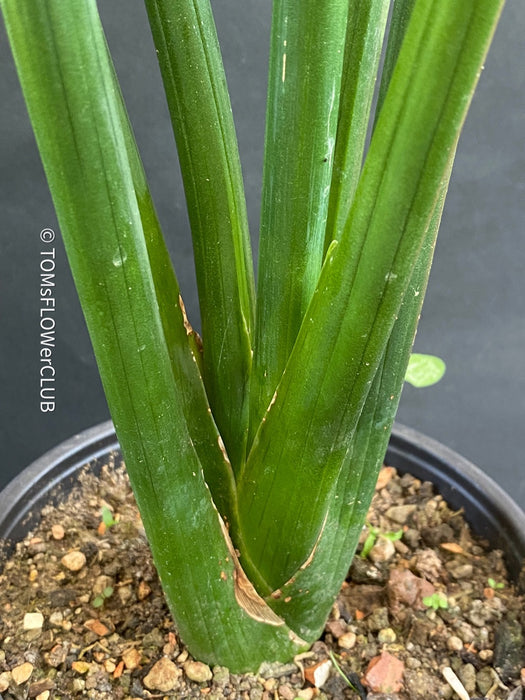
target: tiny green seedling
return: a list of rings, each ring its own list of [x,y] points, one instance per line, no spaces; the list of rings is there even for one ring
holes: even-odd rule
[[[491,589],[496,590],[500,590],[504,588],[505,588],[505,584],[501,582],[496,582],[495,579],[489,577],[487,580],[488,585]]]
[[[92,607],[97,608],[102,607],[106,600],[110,598],[113,594],[114,588],[110,586],[103,588],[101,593],[96,596],[92,601]]]
[[[101,513],[102,521],[107,528],[109,528],[117,524],[117,521],[115,520],[111,511],[107,506],[102,506]]]
[[[447,597],[444,593],[440,592],[436,592],[430,596],[427,596],[422,599],[423,604],[428,607],[436,611],[440,609],[448,609],[448,605],[449,606]]]
[[[393,542],[402,538],[403,530],[387,532],[382,533],[380,529],[373,526],[366,522],[366,527],[368,528],[369,532],[361,550],[360,555],[363,559],[367,558],[369,554],[376,542],[378,537],[382,537]]]

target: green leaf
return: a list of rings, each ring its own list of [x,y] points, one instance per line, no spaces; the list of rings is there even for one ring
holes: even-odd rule
[[[369,532],[361,550],[360,555],[363,558],[367,558],[375,543],[377,539],[379,532],[377,529],[369,527]]]
[[[282,589],[282,594],[278,600],[271,597],[267,599],[272,608],[306,640],[315,640],[321,634],[326,618],[346,576],[358,542],[384,458],[403,386],[408,360],[425,294],[427,281],[445,198],[446,186],[450,176],[450,162],[422,250],[382,360],[360,416],[353,441],[340,471],[324,528],[308,566],[300,569]],[[305,608],[311,611],[306,619],[303,612]]]
[[[338,116],[339,96],[348,8],[348,0],[335,0],[325,3],[314,0],[274,0],[273,7],[263,184],[258,274],[257,314],[250,402],[250,443],[267,408],[284,369],[317,282],[323,259],[325,230]]]
[[[180,375],[198,366],[192,357],[182,311],[177,303],[172,311],[172,335],[167,335],[164,325],[168,312],[163,303],[173,291],[173,278],[158,268],[159,279],[154,279],[151,261],[156,254],[163,260],[163,251],[154,249],[158,229],[145,230],[148,197],[135,180],[138,157],[130,153],[131,139],[94,0],[43,0],[36,5],[32,0],[0,0],[19,75],[56,207],[63,236],[128,471],[165,594],[180,633],[194,655],[210,663],[221,663],[239,671],[254,668],[266,658],[286,659],[305,646],[249,587],[204,477],[203,468],[186,419],[185,391],[192,392],[193,381],[180,388],[172,360],[177,357]],[[217,443],[206,468],[213,466],[221,452]],[[196,417],[205,422],[209,414],[205,405]],[[175,349],[169,346],[168,339],[177,342]]]
[[[427,354],[413,353],[410,357],[405,379],[407,382],[418,388],[427,387],[439,382],[444,375],[446,368],[444,361],[439,357]]]
[[[401,47],[409,22],[416,0],[395,0],[392,5],[392,10],[389,29],[388,41],[382,71],[380,88],[376,108],[377,114],[379,114],[386,96],[394,70]]]
[[[192,233],[202,324],[203,348],[203,375],[212,411],[232,463],[237,471],[245,455],[248,421],[248,384],[251,365],[251,333],[254,311],[254,291],[253,270],[241,170],[231,109],[221,57],[209,0],[145,0],[163,78],[180,160]]]
[[[106,506],[102,506],[101,513],[102,521],[108,528],[111,527],[116,524],[116,522],[113,517],[111,510]]]
[[[338,240],[350,211],[361,171],[378,69],[389,6],[384,0],[350,0],[349,7],[339,113],[330,196],[325,238],[325,248],[327,249],[332,240]]]
[[[447,0],[436,2],[421,0],[416,4],[385,103],[378,121],[350,216],[338,246],[327,256],[318,285],[282,379],[257,434],[238,488],[241,531],[250,557],[270,587],[279,588],[308,560],[322,532],[341,466],[349,452],[358,421],[421,252],[475,84],[502,4],[487,0],[465,4]],[[283,547],[281,540],[284,532],[294,546]]]

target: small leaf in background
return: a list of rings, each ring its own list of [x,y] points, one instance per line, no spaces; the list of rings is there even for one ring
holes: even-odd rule
[[[116,524],[116,520],[113,517],[111,510],[107,506],[103,506],[101,510],[101,515],[103,523],[109,528]]]
[[[410,358],[405,378],[406,381],[418,388],[430,386],[438,382],[443,376],[446,370],[446,366],[443,360],[436,356],[417,353],[413,353]]]

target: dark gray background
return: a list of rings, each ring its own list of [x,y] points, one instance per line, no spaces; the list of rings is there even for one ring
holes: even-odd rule
[[[522,446],[525,432],[524,281],[525,246],[522,227],[525,174],[525,124],[524,47],[525,5],[522,0],[508,0],[461,141],[416,346],[417,351],[435,353],[447,360],[447,375],[437,387],[420,391],[406,387],[398,419],[448,444],[491,474],[522,506],[525,502],[525,470]],[[109,417],[61,244],[57,241],[57,341],[54,359],[57,375],[57,407],[54,413],[41,414],[38,399],[39,285],[40,229],[57,225],[2,26],[0,30],[0,219],[0,320],[0,442],[1,448],[0,487],[40,454],[75,433]],[[189,233],[176,157],[143,5],[139,0],[105,0],[99,4],[156,203],[173,256],[190,316],[195,321],[198,314]],[[265,77],[270,11],[270,0],[215,0],[213,4],[223,49],[240,144],[252,231],[257,231],[266,85]]]

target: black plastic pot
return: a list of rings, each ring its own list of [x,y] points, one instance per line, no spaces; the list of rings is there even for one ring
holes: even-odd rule
[[[525,514],[510,497],[493,480],[464,458],[435,441],[409,428],[396,424],[392,434],[386,460],[389,464],[422,480],[430,481],[454,509],[463,508],[467,520],[475,532],[490,541],[493,546],[503,550],[511,577],[518,580],[525,556]],[[42,507],[48,503],[57,487],[66,490],[80,469],[89,463],[96,472],[112,453],[117,453],[116,460],[120,459],[118,442],[111,422],[107,422],[83,432],[55,448],[30,465],[0,493],[0,540],[15,542],[23,538],[34,523]]]

